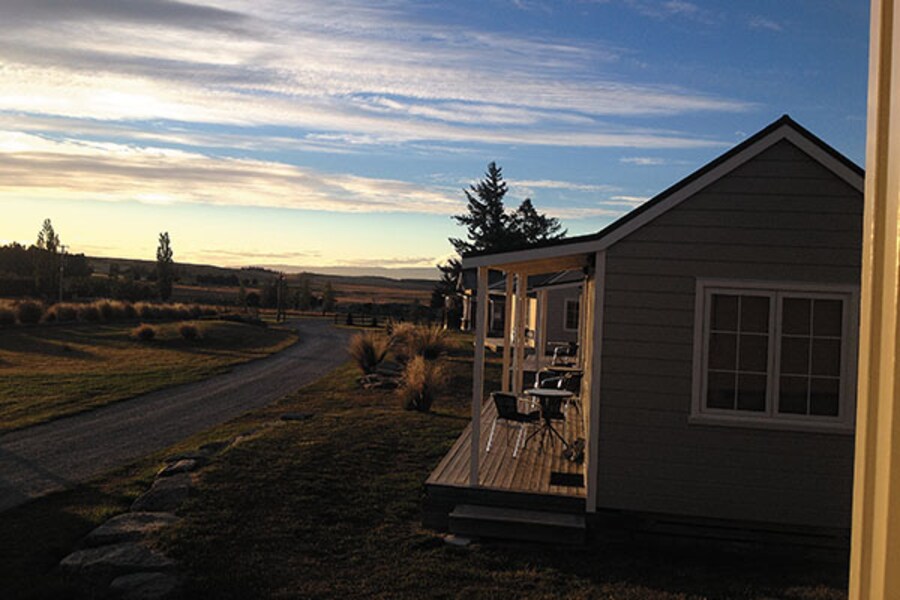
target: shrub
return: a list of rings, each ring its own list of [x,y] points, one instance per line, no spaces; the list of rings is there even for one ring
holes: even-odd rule
[[[434,402],[447,383],[448,379],[447,372],[441,363],[434,361],[426,361],[423,356],[414,356],[406,363],[400,385],[397,391],[404,409],[409,410],[429,411]]]
[[[195,319],[203,315],[203,310],[198,304],[194,304],[189,307],[189,312],[191,318]]]
[[[154,326],[142,323],[131,331],[131,337],[136,340],[141,341],[152,341],[156,336],[156,330]]]
[[[147,320],[159,318],[160,312],[157,306],[151,303],[141,302],[134,305],[138,316],[142,319],[147,319]]]
[[[69,303],[58,303],[47,308],[42,318],[44,322],[70,322],[76,320],[77,316],[77,306]]]
[[[44,306],[39,302],[28,300],[17,302],[16,309],[16,315],[19,323],[26,324],[36,324],[40,321],[44,313]]]
[[[218,315],[220,311],[217,307],[209,306],[204,306],[201,313],[205,316],[213,316]]]
[[[116,317],[113,305],[109,300],[101,300],[92,304],[98,311],[99,317],[106,321],[110,321],[115,320]]]
[[[132,320],[137,318],[137,311],[134,306],[131,302],[123,301],[125,302],[121,302],[122,308],[122,315],[124,319],[128,320]]]
[[[78,320],[84,322],[98,322],[101,318],[101,313],[97,306],[93,304],[81,304],[77,310]]]
[[[6,306],[0,306],[0,327],[6,327],[14,325],[16,321],[16,315],[15,311],[11,308]]]
[[[350,341],[348,350],[353,359],[365,374],[373,373],[384,358],[390,349],[390,341],[384,337],[373,334],[369,332],[355,334]]]
[[[183,323],[178,327],[178,331],[182,338],[186,340],[194,340],[200,338],[200,332],[197,326],[191,323]]]

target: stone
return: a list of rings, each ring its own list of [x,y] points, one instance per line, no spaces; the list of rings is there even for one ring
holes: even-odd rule
[[[163,467],[157,474],[157,478],[164,477],[168,477],[176,474],[190,472],[197,469],[205,463],[205,459],[202,461],[191,458],[186,458],[173,462],[172,462]]]
[[[452,546],[465,548],[469,546],[473,542],[470,538],[454,535],[456,534],[448,534],[443,538],[445,543]]]
[[[122,514],[112,518],[89,533],[84,540],[85,545],[93,547],[131,541],[138,541],[158,532],[158,531],[175,523],[180,519],[173,514],[157,512],[132,512]]]
[[[175,563],[168,557],[143,545],[132,542],[121,543],[76,551],[62,559],[60,567],[64,574],[95,584],[106,584],[117,577],[131,573],[146,571],[166,571],[174,569]]]
[[[187,499],[191,492],[193,485],[190,473],[181,473],[167,477],[156,479],[151,488],[135,500],[131,507],[132,512],[174,512]]]
[[[168,464],[176,463],[185,460],[193,460],[205,464],[209,459],[208,453],[204,452],[201,450],[196,452],[188,452],[180,453],[166,457],[163,461]]]
[[[280,419],[284,421],[303,421],[308,420],[314,416],[314,413],[304,412],[288,412],[290,413],[285,413],[280,416]]]
[[[179,596],[181,584],[181,580],[174,574],[157,572],[140,572],[117,577],[110,584],[109,588],[114,596],[123,600],[162,600],[175,598]]]

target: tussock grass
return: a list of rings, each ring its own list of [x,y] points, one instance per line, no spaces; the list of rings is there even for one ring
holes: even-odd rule
[[[15,308],[17,321],[22,324],[35,324],[39,323],[43,315],[44,309],[43,305],[39,302],[30,300],[24,300],[16,303]]]
[[[156,328],[151,325],[143,323],[136,327],[130,332],[130,336],[134,339],[138,341],[148,342],[154,340],[156,336]]]
[[[390,340],[382,335],[370,332],[364,332],[353,335],[349,343],[348,350],[351,356],[363,373],[368,374],[373,373],[386,356],[390,349]]]
[[[417,410],[425,412],[430,410],[434,402],[445,388],[448,382],[448,375],[443,364],[433,361],[428,361],[420,355],[412,358],[406,363],[400,385],[396,390],[401,402],[402,407],[407,410]]]

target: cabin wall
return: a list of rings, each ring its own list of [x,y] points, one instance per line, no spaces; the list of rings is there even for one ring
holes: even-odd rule
[[[704,517],[835,528],[850,528],[854,439],[852,435],[801,432],[718,425],[691,425],[695,285],[698,278],[859,284],[862,222],[862,195],[788,142],[784,140],[607,249],[599,428],[598,507]]]
[[[565,307],[566,300],[579,300],[581,296],[581,287],[566,287],[568,288],[550,289],[547,294],[547,318],[546,339],[549,345],[555,342],[578,342],[578,329],[571,330],[565,329]]]

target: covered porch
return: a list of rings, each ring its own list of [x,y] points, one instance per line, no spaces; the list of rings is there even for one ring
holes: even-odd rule
[[[596,441],[598,370],[593,365],[595,341],[599,339],[601,292],[596,282],[601,279],[604,265],[602,253],[588,252],[573,253],[554,247],[466,259],[463,266],[477,268],[477,298],[476,303],[472,403],[472,420],[426,481],[426,520],[439,527],[456,508],[478,505],[509,508],[519,510],[582,514],[593,511],[596,504]],[[548,291],[538,292],[536,323],[528,311],[529,277],[558,273],[564,271],[581,273],[577,363],[568,367],[581,373],[580,384],[573,391],[576,403],[567,407],[563,417],[552,423],[562,438],[551,442],[536,435],[513,457],[517,429],[510,427],[508,438],[503,427],[499,427],[491,450],[487,450],[488,439],[498,411],[490,393],[505,392],[518,398],[523,411],[527,409],[528,390],[536,384],[526,373],[548,367],[552,358],[541,350],[528,355],[527,348],[543,349],[546,345],[546,302],[541,299]],[[486,389],[484,380],[485,344],[489,320],[488,283],[491,270],[505,274],[505,309],[500,390]],[[583,453],[574,461],[563,452],[577,441],[583,445]],[[533,339],[525,335],[530,321],[535,323]]]

